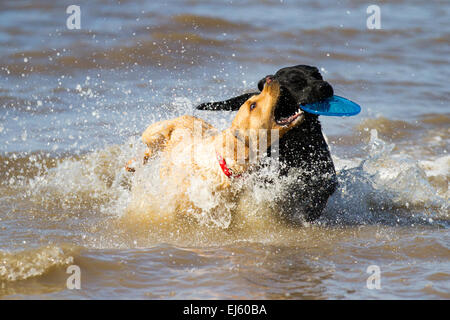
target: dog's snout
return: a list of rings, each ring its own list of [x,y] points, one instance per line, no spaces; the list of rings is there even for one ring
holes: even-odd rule
[[[332,86],[327,82],[325,81],[321,81],[317,87],[316,88],[316,89],[318,93],[321,98],[327,98],[333,95],[334,94]]]
[[[265,84],[265,89],[266,87],[268,91],[278,94],[281,90],[282,89],[280,84],[278,80],[275,78],[267,78]]]
[[[261,92],[263,90],[264,86],[267,82],[268,85],[271,81],[272,82],[274,76],[272,75],[268,75],[262,79],[258,82],[258,88]]]

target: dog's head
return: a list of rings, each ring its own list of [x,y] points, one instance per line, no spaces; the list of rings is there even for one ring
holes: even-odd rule
[[[287,118],[293,114],[298,110],[299,105],[303,105],[320,101],[330,97],[334,94],[333,89],[329,83],[324,81],[318,69],[315,67],[304,65],[298,65],[296,66],[283,68],[276,72],[275,75],[269,75],[265,77],[258,82],[258,86],[259,90],[263,90],[265,83],[275,80],[279,82],[281,90],[280,104],[282,106],[276,110],[279,112],[275,115],[279,118]]]
[[[272,81],[276,80],[280,86],[279,108],[277,108],[276,119],[287,118],[297,112],[299,105],[317,102],[325,99],[333,95],[333,89],[329,83],[324,80],[316,67],[304,65],[297,65],[297,66],[282,68],[273,75],[269,75],[265,77],[258,82],[259,91],[263,91],[265,84]],[[234,111],[239,109],[242,103],[257,93],[248,93],[230,99],[225,101],[204,103],[198,106],[197,109],[204,110],[221,110]]]
[[[231,125],[231,129],[235,135],[248,143],[250,136],[254,136],[257,141],[261,133],[266,134],[270,141],[271,134],[273,130],[277,130],[278,137],[280,138],[287,132],[301,123],[304,119],[304,112],[300,109],[298,105],[296,111],[285,117],[280,117],[285,113],[279,109],[283,108],[283,101],[282,88],[278,80],[267,79],[263,86],[261,93],[252,96],[246,101],[242,105],[239,109]]]

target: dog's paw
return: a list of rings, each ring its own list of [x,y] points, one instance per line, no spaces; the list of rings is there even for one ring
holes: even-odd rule
[[[125,166],[125,170],[129,172],[133,172],[132,173],[136,171],[135,169],[137,162],[136,164],[136,159],[134,158],[130,160],[129,160]]]

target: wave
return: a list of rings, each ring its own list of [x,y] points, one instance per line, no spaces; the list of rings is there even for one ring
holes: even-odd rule
[[[95,44],[81,42],[77,40],[62,49],[47,49],[16,52],[0,59],[2,66],[0,70],[4,75],[22,76],[34,73],[61,73],[74,72],[78,70],[123,68],[125,66],[131,66],[174,67],[179,68],[186,66],[198,65],[204,63],[205,59],[210,60],[226,53],[230,45],[230,41],[200,33],[180,27],[175,29],[171,26],[164,25],[150,27],[141,33],[140,37],[135,37],[131,40],[122,41],[119,45],[114,45],[106,47]]]
[[[0,283],[5,281],[10,282],[25,280],[36,277],[42,276],[50,272],[55,269],[70,265],[74,262],[73,252],[73,248],[54,246],[49,245],[35,249],[13,252],[0,251]]]
[[[125,171],[124,166],[130,158],[142,158],[146,147],[133,136],[125,144],[113,145],[78,156],[70,155],[54,157],[44,153],[24,154],[6,154],[1,157],[0,208],[5,212],[3,222],[25,230],[38,227],[40,231],[50,227],[49,238],[60,242],[74,241],[78,245],[93,248],[122,248],[147,247],[162,243],[172,243],[180,246],[199,245],[207,246],[247,241],[262,243],[294,243],[302,237],[298,227],[288,223],[278,205],[302,173],[293,171],[290,176],[278,177],[269,160],[265,169],[250,173],[233,185],[233,192],[238,196],[235,200],[225,199],[212,192],[207,181],[192,177],[187,197],[196,206],[186,213],[173,205],[179,195],[176,186],[160,178],[158,157],[145,166],[140,165],[134,175]],[[436,146],[424,142],[447,128],[439,116],[426,115],[417,123],[412,124],[382,118],[365,120],[354,128],[359,134],[350,138],[356,141],[348,153],[342,153],[348,141],[330,142],[340,187],[330,198],[322,216],[311,224],[303,222],[305,228],[365,225],[416,226],[435,228],[450,227],[448,199],[449,195],[450,157],[441,151],[449,139],[435,140]],[[387,141],[394,126],[408,133]],[[293,219],[301,222],[301,212],[297,212],[299,219]],[[301,185],[294,186],[301,190]]]
[[[177,195],[175,186],[173,192],[161,193],[161,186],[164,182],[159,178],[159,165],[157,160],[141,168],[132,176],[122,168],[130,157],[142,157],[144,150],[140,142],[133,138],[123,145],[116,145],[78,157],[71,156],[61,159],[50,159],[33,155],[15,160],[6,157],[1,161],[5,163],[3,185],[9,188],[20,188],[30,201],[51,211],[52,209],[96,211],[129,225],[153,224],[157,226],[164,222],[160,218],[175,213],[177,209],[172,206]],[[330,199],[324,214],[319,223],[339,223],[350,224],[385,223],[395,225],[422,223],[448,223],[448,180],[450,172],[450,156],[443,155],[418,160],[409,155],[397,150],[395,143],[388,143],[380,138],[376,129],[370,129],[370,141],[364,148],[367,156],[347,158],[334,156],[340,187]],[[192,178],[192,191],[187,195],[200,211],[193,214],[194,220],[187,223],[209,227],[241,229],[243,224],[259,230],[271,223],[280,223],[280,214],[277,210],[276,199],[282,198],[284,193],[290,191],[285,188],[295,176],[278,178],[272,169],[251,174],[236,185],[236,191],[243,195],[238,202],[225,202],[219,196],[212,194],[206,182]],[[181,218],[180,224],[186,223],[186,218]],[[270,184],[264,183],[269,179],[275,182]]]
[[[432,177],[439,177],[448,181],[450,173],[450,156],[441,156],[431,160],[417,160],[405,154],[394,152],[395,144],[389,144],[380,139],[376,129],[371,129],[370,134],[370,141],[366,148],[369,155],[365,158],[345,160],[335,157],[335,163],[338,171],[339,189],[330,199],[327,209],[328,214],[327,221],[351,224],[385,223],[391,225],[410,225],[416,223],[432,224],[434,223],[448,225],[449,211],[448,199],[449,193],[447,184],[434,183]]]
[[[182,27],[186,27],[196,29],[200,29],[201,31],[220,32],[231,32],[233,31],[240,32],[243,30],[253,30],[256,28],[249,24],[241,22],[237,23],[222,18],[189,14],[181,14],[181,15],[172,16],[171,20]]]

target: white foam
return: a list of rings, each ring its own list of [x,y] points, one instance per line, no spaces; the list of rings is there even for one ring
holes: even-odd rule
[[[364,223],[376,219],[379,212],[394,211],[400,207],[412,216],[417,213],[429,215],[434,213],[444,218],[448,218],[448,192],[436,189],[434,185],[430,184],[429,177],[443,177],[448,179],[450,156],[444,156],[429,160],[416,160],[406,155],[394,152],[395,145],[389,144],[378,138],[377,131],[372,129],[370,143],[365,147],[368,154],[364,159],[354,158],[345,159],[334,156],[340,187],[330,199],[326,211],[328,219],[342,219],[360,223]],[[156,160],[141,168],[133,175],[124,171],[123,165],[132,157],[141,158],[145,148],[138,139],[132,138],[125,145],[113,146],[84,156],[80,159],[66,159],[60,162],[56,168],[46,171],[30,180],[28,184],[28,193],[34,195],[35,199],[43,203],[59,201],[60,205],[70,208],[77,207],[96,206],[103,212],[119,216],[126,212],[134,202],[134,208],[145,208],[149,206],[156,212],[163,215],[175,210],[173,204],[178,196],[176,188],[168,189],[162,194],[158,160]],[[259,215],[263,208],[272,208],[276,212],[276,201],[283,198],[285,193],[291,192],[290,186],[302,172],[292,172],[288,177],[279,177],[271,165],[251,174],[236,185],[236,193],[243,192],[235,201],[224,200],[211,189],[206,181],[193,177],[187,195],[200,211],[194,215],[201,224],[228,227],[232,219],[231,212],[236,209],[239,198],[246,200],[246,205],[238,207],[245,210],[244,215]]]
[[[449,156],[437,158],[431,161],[419,161],[407,155],[393,152],[395,144],[389,144],[378,138],[377,130],[371,130],[371,136],[370,141],[366,148],[368,155],[366,159],[341,159],[334,156],[340,184],[339,190],[333,195],[328,208],[345,214],[347,219],[352,219],[361,222],[361,218],[371,220],[375,215],[367,215],[366,212],[386,211],[395,212],[399,207],[410,211],[412,216],[414,216],[413,210],[420,214],[430,214],[434,213],[444,218],[448,217],[448,209],[447,196],[440,196],[447,190],[439,190],[429,182],[428,177],[433,176],[448,176]]]
[[[448,177],[450,174],[450,155],[439,157],[438,158],[431,160],[423,160],[419,161],[419,166],[425,171],[427,176],[444,176]]]

